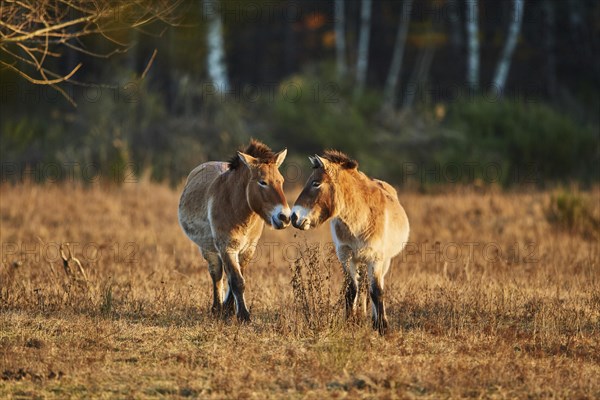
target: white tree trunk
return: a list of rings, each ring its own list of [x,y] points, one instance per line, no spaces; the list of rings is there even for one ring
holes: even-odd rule
[[[412,108],[414,102],[417,97],[421,98],[422,100],[426,100],[424,97],[425,92],[423,83],[427,80],[427,76],[429,73],[436,48],[433,44],[429,44],[420,50],[420,51],[413,70],[408,84],[402,108],[402,113],[405,113]]]
[[[338,80],[344,77],[347,71],[346,58],[345,24],[345,9],[344,4],[345,0],[335,0],[334,8],[335,28],[336,52],[336,61]]]
[[[465,17],[468,42],[467,69],[467,76],[466,78],[468,86],[472,89],[476,89],[479,85],[479,54],[478,9],[477,0],[466,0],[466,13]]]
[[[503,94],[511,62],[512,55],[516,46],[522,23],[524,4],[524,0],[513,0],[513,7],[512,20],[510,23],[507,39],[495,72],[493,81],[494,89],[497,90],[500,96]]]
[[[214,85],[216,90],[221,92],[229,90],[229,82],[227,74],[227,69],[225,61],[225,57],[222,22],[220,13],[218,0],[204,0],[204,14],[208,21],[207,30],[207,45],[208,49],[207,64],[208,75]]]
[[[357,94],[361,94],[363,92],[365,84],[368,66],[369,46],[371,23],[371,7],[372,0],[362,0],[361,7],[361,20],[359,38],[357,57],[356,74],[357,90]]]
[[[391,65],[386,81],[386,85],[384,91],[384,107],[393,108],[395,104],[396,94],[398,83],[400,77],[402,66],[404,51],[410,23],[410,19],[413,0],[405,0],[403,4],[402,11],[399,22]]]

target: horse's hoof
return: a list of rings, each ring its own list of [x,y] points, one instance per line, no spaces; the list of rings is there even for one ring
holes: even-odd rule
[[[362,324],[362,317],[359,313],[355,311],[352,311],[346,314],[346,322],[348,325],[359,326]]]
[[[220,317],[222,314],[222,310],[220,306],[212,306],[211,309],[211,313],[213,317]]]
[[[373,321],[373,329],[378,331],[378,333],[382,336],[386,335],[389,331],[389,325],[387,319],[380,319],[382,320],[377,320]]]
[[[223,318],[227,319],[235,314],[235,309],[233,301],[226,301],[221,305],[220,314]]]
[[[242,323],[250,323],[251,321],[249,312],[245,311],[246,312],[242,312],[238,313],[237,317],[239,322]]]

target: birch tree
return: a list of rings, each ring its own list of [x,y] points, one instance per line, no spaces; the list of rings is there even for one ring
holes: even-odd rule
[[[465,17],[468,46],[467,63],[467,73],[466,77],[467,85],[472,89],[477,89],[479,85],[479,54],[478,9],[477,0],[466,0],[466,17]]]
[[[356,74],[356,80],[357,86],[355,94],[360,95],[364,90],[366,80],[366,76],[368,68],[369,46],[371,23],[372,0],[362,0],[361,4],[360,21],[360,29],[357,55]]]
[[[513,53],[516,46],[522,23],[524,4],[524,0],[513,0],[513,9],[508,34],[500,59],[497,65],[493,80],[493,86],[501,96],[504,91]]]
[[[426,80],[431,68],[432,63],[436,48],[433,44],[429,43],[421,49],[418,56],[409,81],[403,103],[402,109],[402,113],[405,113],[412,108],[413,105],[417,96],[423,96],[422,85]]]
[[[343,78],[346,74],[347,71],[346,58],[345,24],[345,8],[344,4],[345,0],[335,0],[334,8],[335,28],[336,57],[336,63],[338,79]]]
[[[412,4],[413,0],[405,0],[403,5],[396,36],[394,50],[392,60],[386,81],[386,85],[384,91],[384,108],[392,109],[395,105],[396,93],[399,79],[401,74],[404,51],[410,23],[410,19],[412,8]]]
[[[229,88],[229,81],[226,67],[223,34],[223,26],[220,13],[218,0],[204,0],[204,12],[207,19],[207,32],[206,36],[208,53],[206,58],[208,75],[216,90],[220,92],[226,92]]]

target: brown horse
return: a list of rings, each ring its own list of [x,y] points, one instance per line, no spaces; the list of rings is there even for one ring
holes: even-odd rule
[[[189,175],[179,203],[179,221],[184,232],[201,250],[203,257],[207,260],[210,274],[213,281],[213,313],[232,313],[234,301],[237,316],[240,321],[249,321],[249,314],[244,297],[244,269],[253,256],[265,222],[277,229],[282,229],[289,225],[291,212],[282,189],[283,178],[278,169],[287,155],[287,150],[274,154],[270,148],[253,139],[243,152],[239,152],[228,162],[207,162],[195,168]],[[224,303],[222,289],[223,269],[227,276],[229,287]]]
[[[400,253],[408,240],[409,232],[408,218],[393,187],[385,182],[369,178],[363,173],[358,171],[358,163],[339,151],[328,150],[323,156],[309,157],[314,169],[292,210],[292,224],[299,229],[306,230],[320,225],[330,219],[332,237],[336,247],[336,252],[346,274],[346,312],[348,317],[356,314],[357,302],[360,293],[359,276],[359,266],[366,263],[370,287],[370,295],[372,303],[373,328],[384,334],[388,326],[384,303],[384,277],[389,270],[391,258]],[[366,311],[366,296],[361,307]]]

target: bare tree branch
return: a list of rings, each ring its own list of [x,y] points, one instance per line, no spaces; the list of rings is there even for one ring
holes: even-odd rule
[[[152,22],[159,21],[172,25],[176,23],[175,11],[183,0],[139,0],[125,1],[103,0],[2,0],[0,6],[0,65],[12,70],[31,83],[53,87],[74,104],[73,100],[61,89],[56,85],[65,82],[87,86],[97,86],[75,81],[72,77],[82,66],[81,62],[66,75],[52,71],[45,66],[49,57],[56,58],[62,57],[61,47],[71,49],[93,57],[106,58],[129,50],[131,45],[114,35],[130,29],[138,30]],[[91,35],[100,35],[113,45],[113,49],[105,53],[99,53],[85,48],[80,39]],[[140,79],[145,77],[156,56],[155,50]]]
[[[150,68],[153,63],[156,56],[158,52],[157,49],[154,49],[153,53],[140,78],[142,80],[144,79],[148,72]]]
[[[0,63],[13,70],[26,79],[32,83],[36,84],[49,85],[53,85],[67,80],[79,70],[83,64],[79,63],[71,72],[64,76],[56,79],[51,80],[47,79],[41,79],[43,80],[36,79],[28,75],[12,65],[0,60]]]
[[[36,30],[32,32],[26,33],[20,36],[6,36],[2,41],[11,42],[22,42],[33,38],[38,36],[45,35],[53,31],[58,31],[71,26],[79,24],[83,22],[87,22],[92,21],[99,17],[95,16],[87,16],[75,20],[69,21],[53,26],[49,26],[45,28]],[[4,26],[11,27],[10,25],[0,22],[0,25]],[[18,30],[19,33],[23,31]]]

